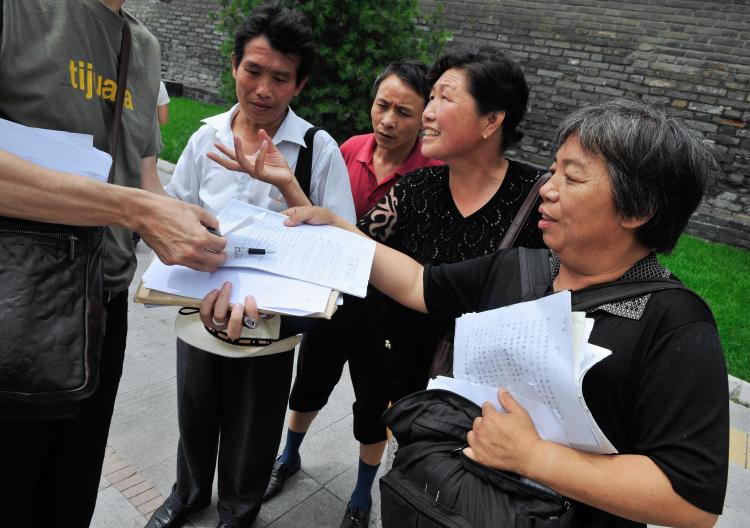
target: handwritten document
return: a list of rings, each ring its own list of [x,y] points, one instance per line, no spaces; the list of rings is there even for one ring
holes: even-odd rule
[[[586,372],[595,364],[609,355],[610,351],[587,343],[594,323],[582,313],[571,313],[570,292],[566,291],[536,300],[478,313],[466,314],[457,319],[454,346],[454,377],[460,381],[492,388],[495,392],[493,404],[497,400],[496,389],[503,386],[527,408],[542,437],[587,451],[601,453],[616,453],[615,448],[606,438],[593,419],[582,396],[581,385]],[[467,392],[477,398],[476,389]]]
[[[221,268],[212,273],[196,271],[182,266],[167,266],[155,258],[142,277],[145,286],[150,289],[187,297],[202,298],[213,289],[218,289],[226,281],[230,281],[233,286],[230,298],[230,303],[244,303],[245,296],[252,295],[256,298],[259,309],[299,316],[325,312],[331,292],[329,288],[256,270],[239,268]]]
[[[290,227],[283,225],[287,216],[232,199],[218,215],[222,233],[228,240],[226,251],[229,256],[224,266],[252,268],[316,284],[361,297],[365,296],[376,243],[366,238],[334,227],[305,225]],[[233,247],[248,247],[265,249],[273,252],[263,255],[234,256]]]
[[[91,135],[29,127],[0,118],[0,149],[47,168],[82,176],[104,182],[107,181],[112,161],[110,155],[93,147],[93,139]]]

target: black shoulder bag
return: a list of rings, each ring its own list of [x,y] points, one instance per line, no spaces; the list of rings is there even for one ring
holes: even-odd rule
[[[0,270],[0,419],[34,419],[34,406],[58,406],[67,402],[81,400],[91,395],[98,387],[100,355],[104,333],[106,312],[103,305],[102,268],[103,228],[60,225],[5,217],[0,217],[0,252],[2,259]],[[111,148],[112,165],[109,177],[111,182],[115,170],[118,140],[126,84],[131,42],[129,25],[124,21],[121,46]],[[65,407],[60,407],[62,414],[66,414]]]

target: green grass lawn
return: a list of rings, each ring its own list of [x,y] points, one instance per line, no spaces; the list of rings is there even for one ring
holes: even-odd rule
[[[672,255],[659,257],[682,281],[701,295],[711,307],[718,325],[729,371],[733,376],[750,381],[750,326],[745,318],[748,312],[747,302],[750,298],[750,251],[705,241],[684,235]],[[201,119],[224,111],[225,107],[206,104],[175,96],[171,99],[169,122],[162,129],[164,148],[160,157],[175,163],[191,134],[201,126]]]
[[[162,139],[164,146],[159,158],[176,163],[189,138],[201,125],[201,119],[226,111],[226,107],[198,102],[180,97],[172,97],[169,104],[169,119],[166,125],[161,127]]]
[[[660,260],[666,265],[686,284],[702,296],[711,307],[717,322],[728,367],[729,373],[739,378],[750,381],[750,325],[747,321],[748,305],[750,298],[750,251],[729,246],[705,241],[689,236],[683,236],[672,254],[668,256],[661,256]]]

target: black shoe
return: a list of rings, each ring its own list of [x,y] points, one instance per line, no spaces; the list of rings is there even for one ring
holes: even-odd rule
[[[156,510],[154,512],[144,528],[177,528],[182,526],[186,521],[186,517],[182,514],[170,508],[165,502]]]
[[[352,507],[350,502],[347,507],[344,517],[340,526],[340,528],[367,528],[369,524],[370,510],[362,510],[356,507]]]
[[[280,462],[280,456],[274,464],[268,486],[262,498],[262,502],[265,502],[278,494],[282,491],[287,479],[299,471],[301,467],[301,457],[297,456],[296,463],[289,464]]]

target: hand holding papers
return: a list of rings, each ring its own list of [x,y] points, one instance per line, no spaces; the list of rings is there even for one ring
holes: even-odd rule
[[[581,383],[587,370],[608,355],[609,351],[587,343],[594,324],[581,313],[570,314],[570,292],[562,292],[537,300],[479,313],[467,314],[457,319],[456,326],[454,356],[454,380],[438,379],[432,382],[428,388],[445,388],[464,395],[480,405],[485,401],[497,402],[497,387],[505,387],[528,411],[541,437],[561,444],[596,453],[617,453],[593,419],[582,396]],[[482,391],[481,386],[490,388]]]
[[[302,225],[295,227],[284,226],[286,216],[232,199],[218,216],[224,235],[227,239],[227,251],[229,255],[224,267],[244,267],[257,269],[316,284],[361,297],[365,297],[376,244],[371,240],[349,232],[329,226]],[[248,247],[263,248],[274,253],[256,256],[249,255],[235,256],[233,247]]]
[[[227,252],[230,256],[223,267],[213,273],[198,272],[179,266],[167,266],[158,261],[153,262],[143,276],[143,282],[146,288],[182,297],[201,298],[227,281],[233,284],[230,303],[241,303],[246,295],[253,294],[260,310],[295,315],[323,314],[330,318],[332,289],[364,296],[374,253],[374,243],[363,237],[328,226],[301,226],[291,228],[283,225],[285,216],[232,200],[219,215],[221,231],[228,240]],[[234,247],[254,247],[269,250],[267,254],[234,256]],[[140,296],[140,302],[149,302],[147,298]]]
[[[112,161],[110,155],[93,147],[93,139],[91,135],[28,127],[0,118],[0,149],[47,168],[90,178],[103,182],[107,181]]]

